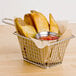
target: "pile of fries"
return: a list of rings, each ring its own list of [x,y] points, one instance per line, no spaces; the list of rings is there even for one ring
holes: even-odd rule
[[[35,35],[40,32],[54,32],[59,34],[59,29],[58,25],[54,19],[52,15],[53,14],[49,14],[49,23],[45,16],[41,13],[37,11],[33,10],[31,10],[30,13],[25,14],[24,16],[24,20],[23,20],[20,18],[15,18],[14,22],[15,22],[17,32],[21,35],[26,37],[31,38],[29,37],[35,38]]]

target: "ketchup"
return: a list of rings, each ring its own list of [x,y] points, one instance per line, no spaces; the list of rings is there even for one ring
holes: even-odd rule
[[[39,40],[55,40],[59,38],[60,37],[54,36],[44,36],[39,38],[41,39]]]

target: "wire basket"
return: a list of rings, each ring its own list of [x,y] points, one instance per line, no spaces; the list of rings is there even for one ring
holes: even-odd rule
[[[62,63],[65,51],[67,46],[70,39],[74,37],[73,35],[69,38],[59,41],[53,43],[52,42],[50,46],[47,46],[41,49],[36,46],[34,42],[30,39],[26,37],[22,36],[15,32],[14,34],[17,35],[21,48],[23,57],[25,61],[29,62],[44,68],[50,67],[52,65],[59,64],[57,63]]]
[[[29,38],[23,36],[15,32],[13,33],[16,35],[17,35],[20,45],[23,57],[24,60],[31,63],[41,67],[44,68],[46,68],[56,64],[62,63],[65,51],[67,47],[68,43],[70,39],[76,37],[73,35],[69,38],[64,39],[56,42],[51,43],[50,46],[47,46],[41,49],[37,47],[33,41]],[[2,22],[8,24],[13,25],[15,25],[6,21],[13,21],[13,20],[8,18],[4,18],[2,21]]]

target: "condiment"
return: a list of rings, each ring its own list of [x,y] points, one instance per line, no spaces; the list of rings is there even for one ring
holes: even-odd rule
[[[60,37],[56,36],[43,36],[38,39],[42,40],[56,40]]]

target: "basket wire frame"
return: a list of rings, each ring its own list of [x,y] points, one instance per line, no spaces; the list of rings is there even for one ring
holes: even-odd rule
[[[29,38],[23,36],[15,32],[14,34],[17,35],[20,45],[23,57],[24,60],[31,63],[41,67],[43,68],[47,68],[57,64],[62,63],[65,52],[66,49],[70,39],[75,37],[74,36],[73,34],[70,38],[65,39],[52,43],[48,46],[45,47],[41,49],[37,47],[33,41]]]
[[[22,53],[24,60],[31,63],[41,67],[43,68],[47,68],[57,64],[62,63],[65,52],[66,49],[70,39],[76,37],[73,35],[69,38],[64,39],[50,44],[50,45],[45,47],[41,49],[37,48],[37,47],[33,41],[29,38],[23,36],[15,32],[13,33],[16,35],[17,35],[20,45]],[[9,24],[13,26],[15,25],[7,21],[13,21],[13,19],[5,18],[1,20],[3,21],[2,22],[6,24]]]

